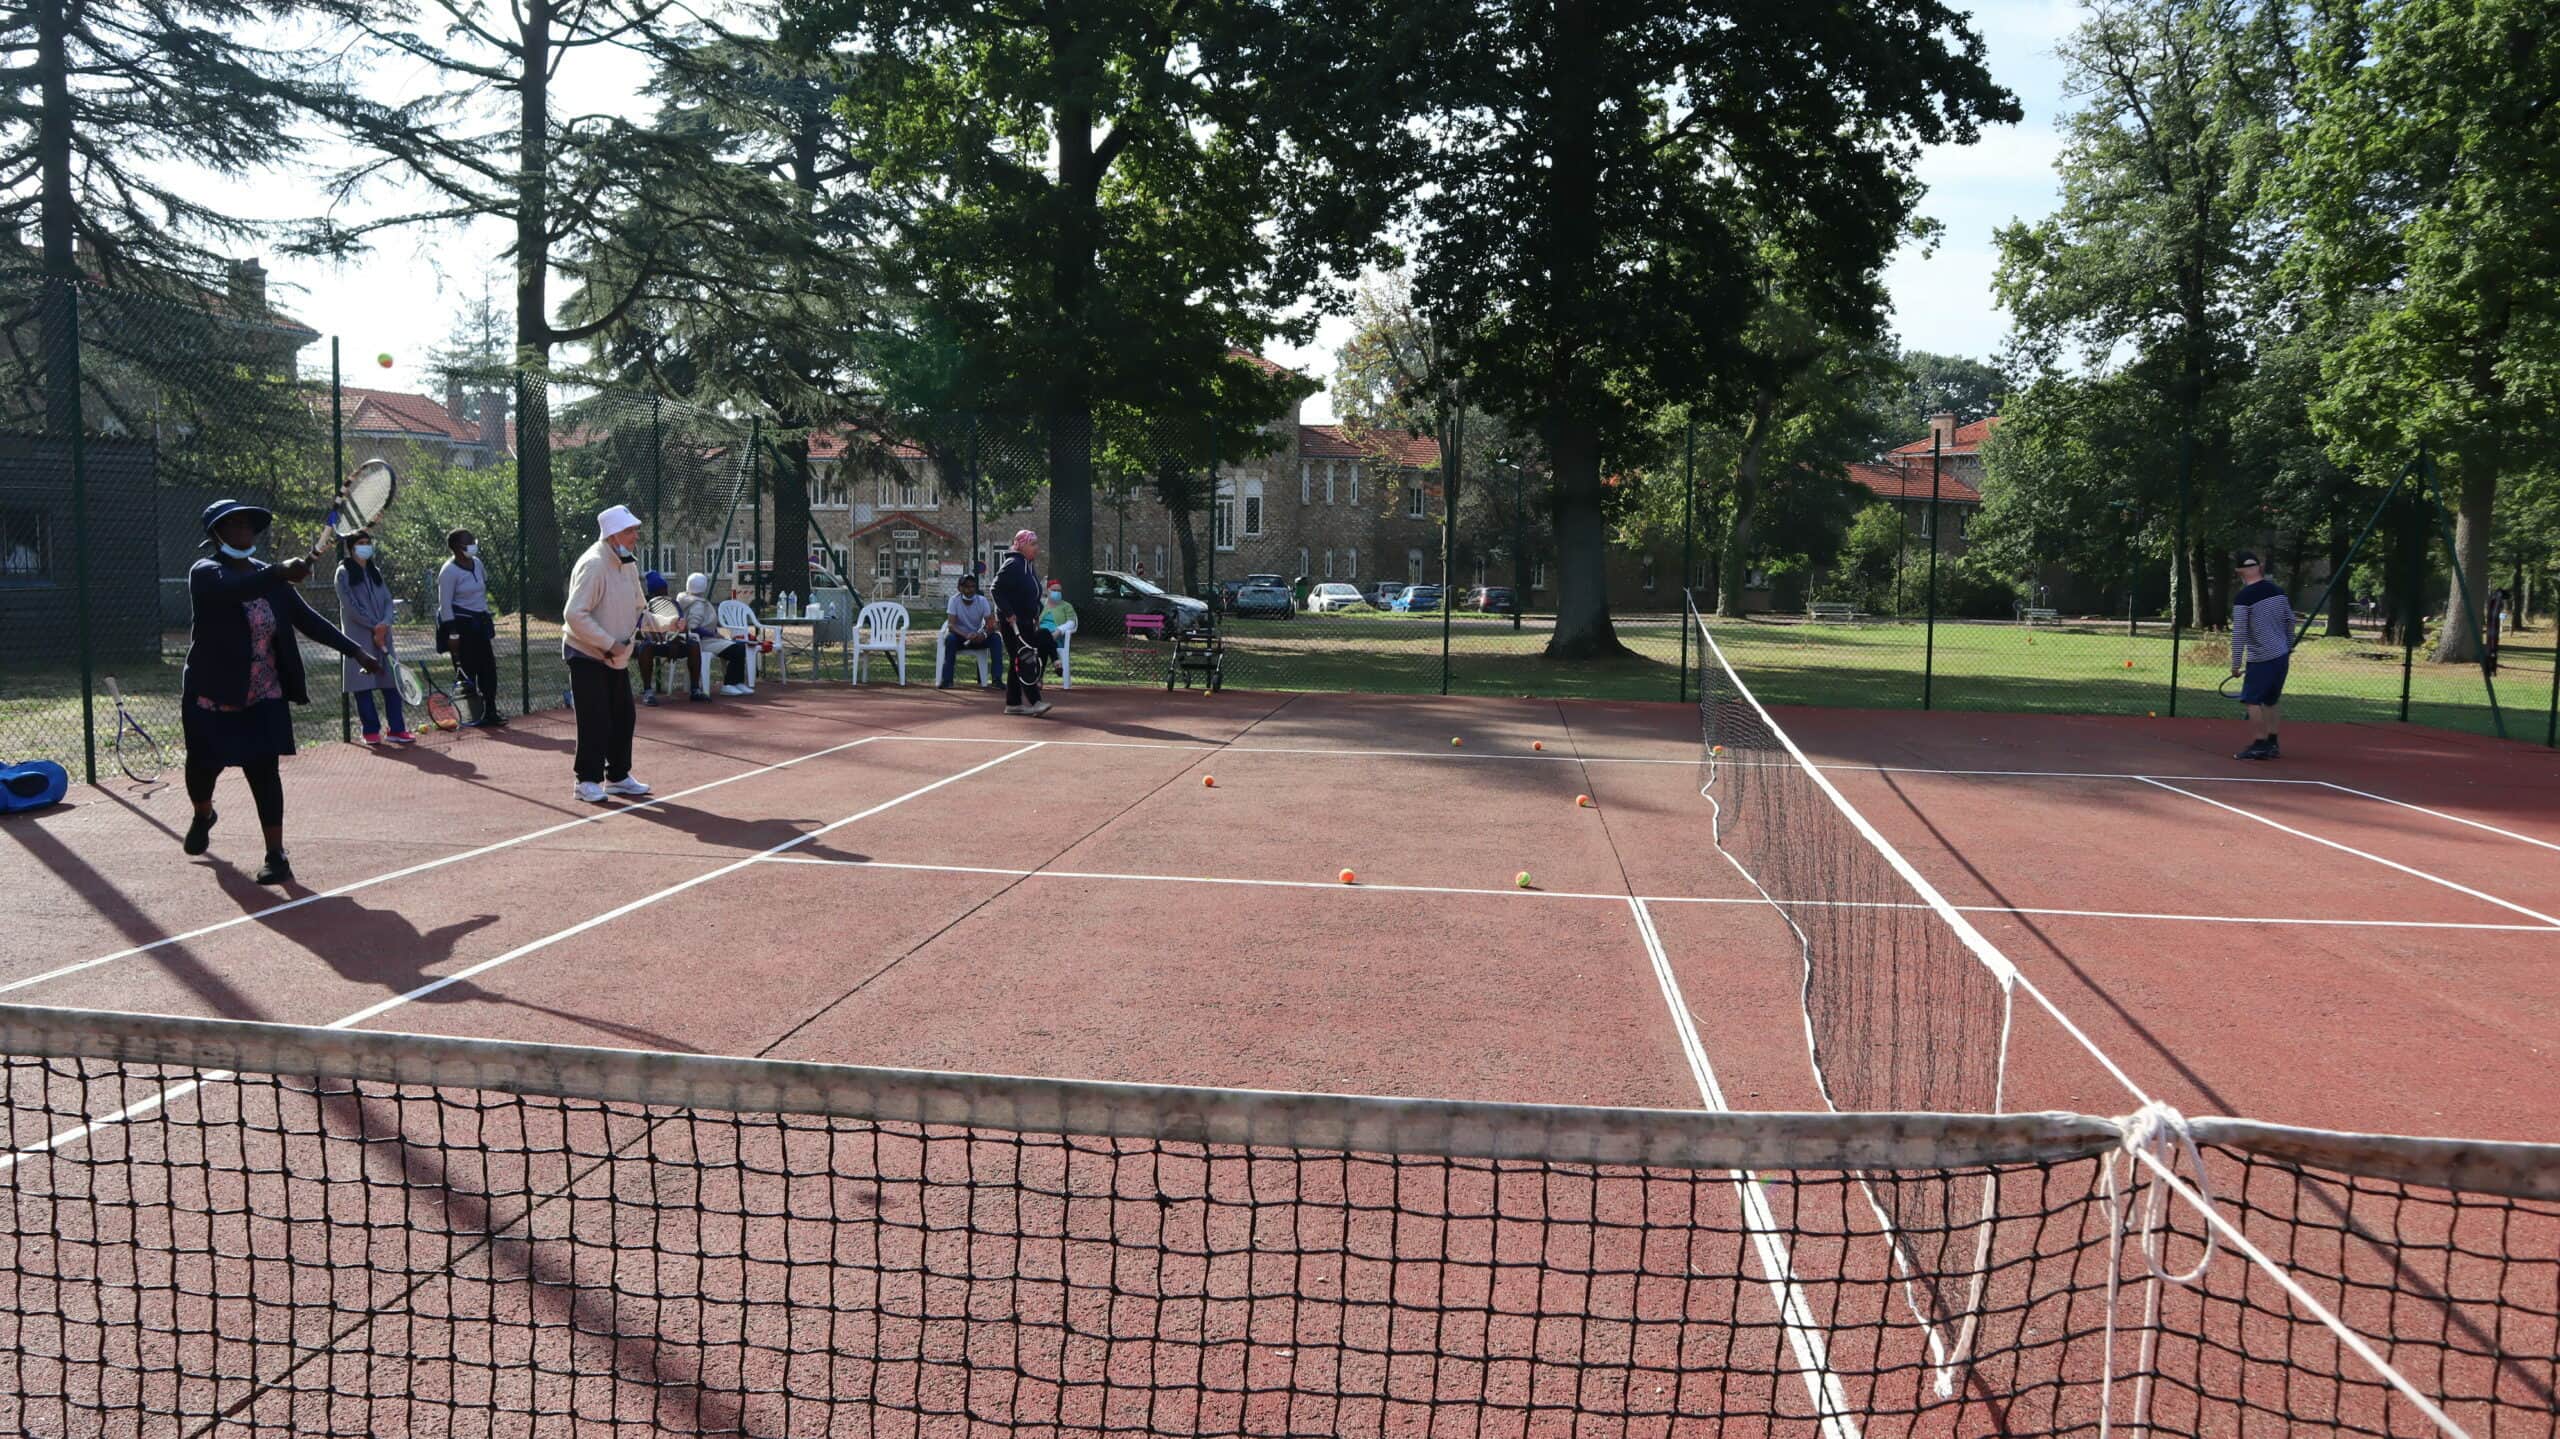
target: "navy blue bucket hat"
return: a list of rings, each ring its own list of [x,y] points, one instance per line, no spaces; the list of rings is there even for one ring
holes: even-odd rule
[[[232,516],[245,514],[253,518],[258,531],[262,533],[272,525],[272,512],[262,507],[230,499],[220,499],[206,506],[202,513],[201,526],[209,544],[215,526]]]

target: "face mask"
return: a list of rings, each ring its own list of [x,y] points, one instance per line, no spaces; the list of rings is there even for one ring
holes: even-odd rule
[[[620,546],[611,546],[612,552],[623,562],[628,563],[633,561],[636,557],[634,550]]]
[[[475,543],[466,544],[463,548],[463,554],[467,557],[476,558],[479,552],[479,546]]]
[[[1052,589],[1047,592],[1047,599],[1052,603],[1056,603],[1062,599],[1062,590]]]
[[[220,543],[219,548],[221,553],[229,557],[239,559],[249,559],[255,554],[254,547],[247,548],[234,546],[227,543]]]
[[[374,559],[376,552],[376,547],[369,544],[362,544],[354,547],[354,555],[360,561],[369,562]]]

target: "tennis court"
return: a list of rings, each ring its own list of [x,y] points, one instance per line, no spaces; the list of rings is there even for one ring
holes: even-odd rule
[[[2267,1253],[2267,1267],[2220,1250],[2193,1286],[2146,1284],[2139,1223],[2113,1227],[2097,1196],[2145,1183],[2111,1128],[2036,1113],[2122,1116],[2144,1103],[2313,1129],[2548,1143],[2560,1128],[2560,768],[2546,751],[2426,730],[2295,726],[2281,767],[2231,764],[2229,727],[2182,721],[1788,710],[1766,714],[1818,768],[1725,740],[1697,706],[1078,689],[1036,724],[965,691],[794,686],[744,704],[650,710],[638,748],[655,800],[598,812],[569,799],[565,716],[396,756],[319,752],[290,766],[297,889],[280,899],[230,863],[179,859],[183,798],[110,789],[6,835],[5,881],[25,916],[0,976],[5,1003],[787,1062],[760,1067],[593,1061],[580,1088],[549,1048],[337,1049],[315,1036],[8,1022],[17,1219],[2,1333],[8,1427],[43,1433],[2095,1433],[2101,1416],[2176,1432],[2439,1432],[2433,1418],[2270,1278],[2285,1267],[2465,1433],[2552,1433],[2560,1356],[2560,1184],[2550,1151],[2474,1143],[2428,1175],[2200,1126],[2201,1159],[2161,1151]],[[1946,916],[1916,889],[1868,892],[1843,840],[1883,840],[2016,970],[1992,1103],[1846,1107],[2005,1110],[2018,1120],[1755,1127],[1715,1112],[1822,1110],[1808,1045],[1808,947],[1913,946]],[[1752,823],[1789,825],[1792,871],[1844,886],[1780,893],[1717,836],[1762,765]],[[1903,1027],[1858,1041],[1935,1054],[1962,999],[1921,994]],[[1460,1102],[1369,1106],[1112,1087],[1182,1086]],[[1094,1080],[973,1088],[806,1065]],[[2195,1263],[2207,1222],[2182,1209],[2159,1221],[2168,1269]],[[1967,1093],[1933,1062],[1878,1077],[1879,1093]],[[1874,830],[1852,835],[1811,785],[1816,773]],[[214,856],[251,848],[234,804]],[[1643,1124],[1581,1107],[1693,1111]]]

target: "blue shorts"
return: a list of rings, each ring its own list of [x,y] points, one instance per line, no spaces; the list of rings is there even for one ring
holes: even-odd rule
[[[2273,705],[2280,702],[2289,669],[2289,655],[2266,660],[2249,662],[2246,667],[2239,701],[2245,705]]]

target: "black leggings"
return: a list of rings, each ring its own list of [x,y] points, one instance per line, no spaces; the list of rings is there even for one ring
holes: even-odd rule
[[[278,756],[268,755],[238,765],[251,791],[262,827],[279,830],[284,822],[285,808]],[[185,764],[185,786],[190,799],[198,805],[208,805],[212,799],[216,783],[225,766],[217,761],[190,753]]]
[[[449,642],[453,658],[465,688],[484,702],[490,715],[498,713],[499,682],[492,640],[493,623],[486,613],[458,612]]]

